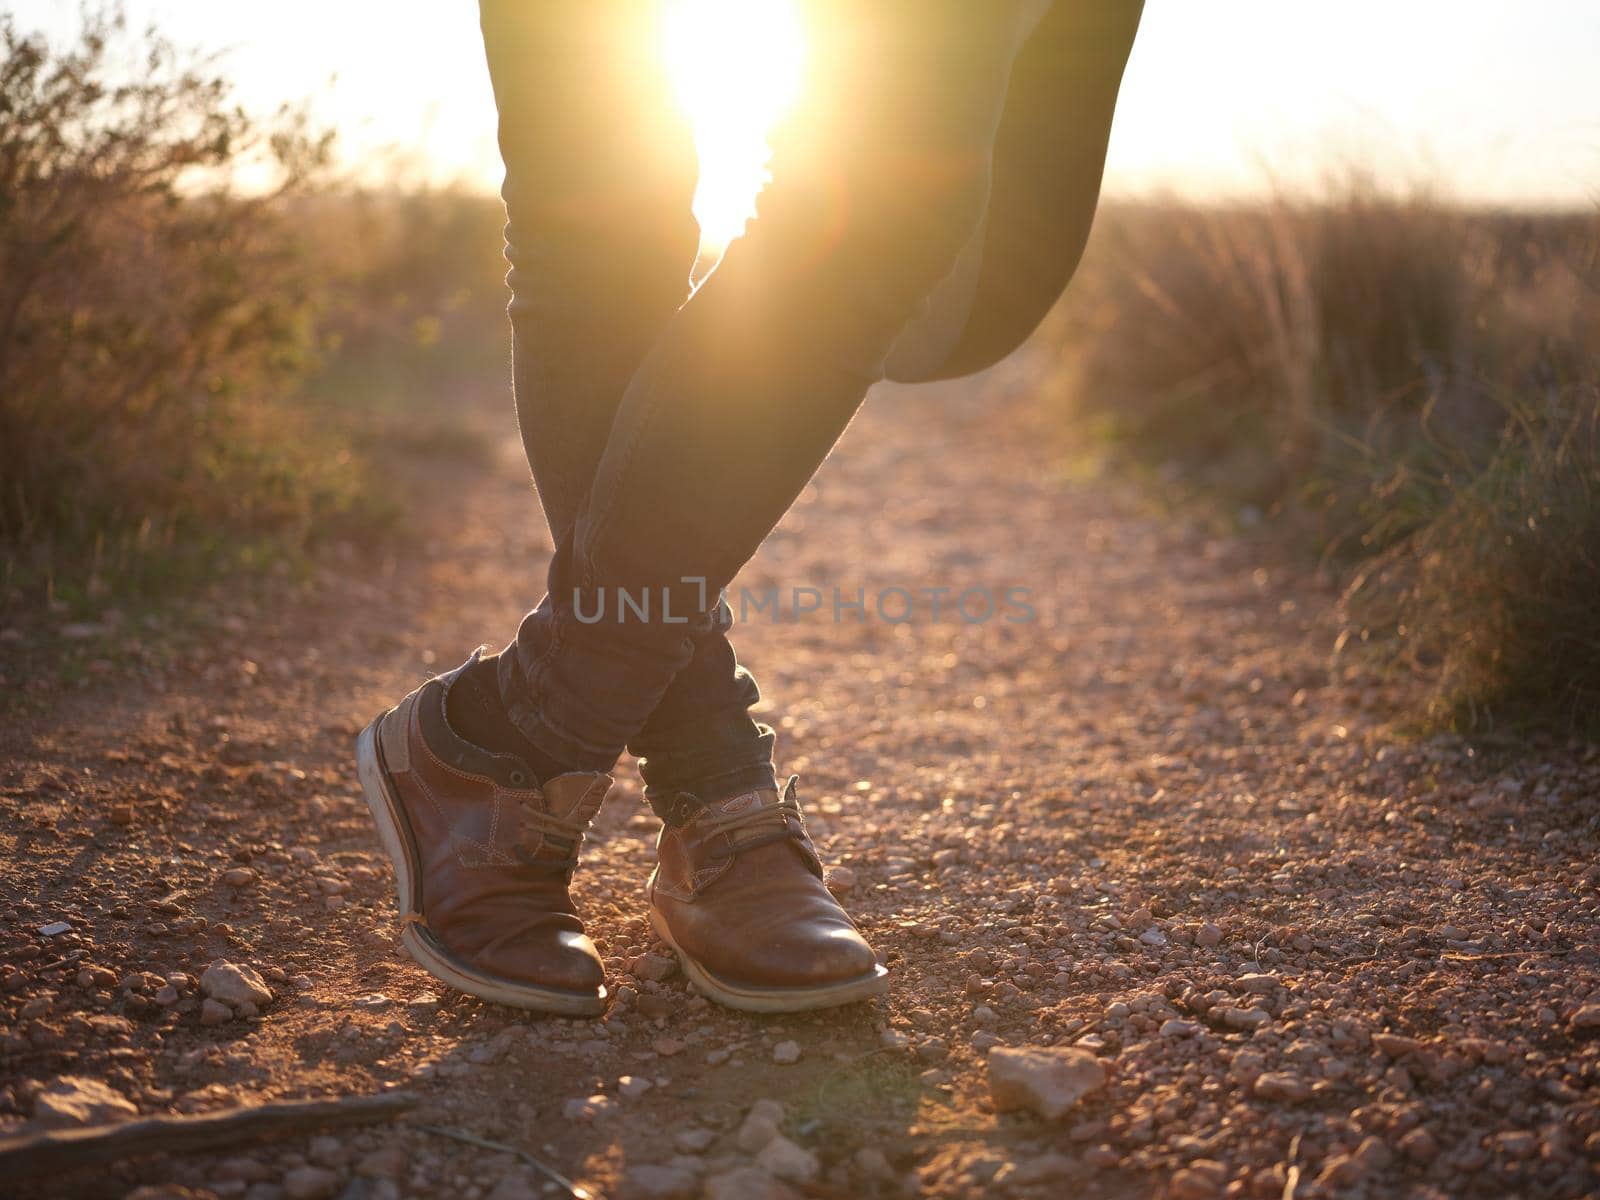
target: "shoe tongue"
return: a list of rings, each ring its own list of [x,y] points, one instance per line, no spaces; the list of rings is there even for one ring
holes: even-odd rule
[[[568,773],[549,780],[541,788],[546,810],[553,817],[586,826],[598,812],[613,781],[607,774]]]

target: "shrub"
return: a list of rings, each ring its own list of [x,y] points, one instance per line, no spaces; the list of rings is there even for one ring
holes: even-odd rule
[[[1600,520],[1594,436],[1600,363],[1600,221],[1591,215],[1497,214],[1460,209],[1426,195],[1390,196],[1358,178],[1320,199],[1228,208],[1133,205],[1107,207],[1073,289],[1048,322],[1043,344],[1056,360],[1075,422],[1089,421],[1123,460],[1152,470],[1175,503],[1199,495],[1225,513],[1266,519],[1354,585],[1345,610],[1366,643],[1426,670],[1435,684],[1428,711],[1449,721],[1481,724],[1495,715],[1574,723],[1600,687],[1600,610],[1594,539]]]
[[[19,31],[12,17],[0,14],[0,476],[0,543],[48,562],[92,542],[106,555],[137,558],[158,544],[187,548],[260,531],[305,536],[353,506],[361,493],[334,446],[320,446],[315,429],[280,401],[290,384],[315,364],[318,281],[284,217],[284,201],[306,191],[328,148],[294,111],[258,121],[230,104],[227,85],[206,63],[181,53],[154,33],[131,34],[123,15],[87,14],[81,38],[63,50]]]

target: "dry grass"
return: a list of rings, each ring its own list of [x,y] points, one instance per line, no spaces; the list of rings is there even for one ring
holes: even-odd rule
[[[1595,430],[1600,401],[1600,218],[1470,212],[1423,194],[1399,198],[1355,179],[1321,200],[1213,210],[1168,205],[1109,207],[1077,281],[1047,327],[1071,421],[1096,427],[1123,461],[1148,471],[1174,505],[1203,502],[1249,525],[1266,518],[1349,584],[1344,604],[1351,639],[1428,674],[1428,717],[1460,727],[1529,720],[1587,727],[1600,689],[1600,501]]]
[[[314,135],[300,111],[257,119],[236,108],[214,64],[178,50],[155,34],[135,32],[115,8],[87,16],[79,40],[55,47],[0,17],[0,356],[0,605],[32,610],[42,598],[69,612],[189,588],[222,572],[285,561],[323,540],[381,529],[396,514],[380,483],[383,455],[409,445],[475,452],[471,436],[447,431],[469,377],[478,388],[504,350],[500,208],[495,198],[430,191],[378,196],[338,189],[327,168],[328,139]]]

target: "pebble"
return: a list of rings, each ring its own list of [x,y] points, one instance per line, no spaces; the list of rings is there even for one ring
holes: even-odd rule
[[[1398,1148],[1402,1154],[1416,1162],[1423,1164],[1431,1163],[1439,1154],[1439,1147],[1436,1138],[1425,1128],[1419,1127],[1404,1135],[1398,1142]]]
[[[1240,976],[1237,981],[1240,988],[1247,992],[1257,994],[1267,994],[1272,992],[1280,986],[1280,980],[1275,975],[1259,973],[1251,973]]]
[[[1214,947],[1220,944],[1223,939],[1223,932],[1217,925],[1207,922],[1200,926],[1195,935],[1195,941],[1202,947]]]
[[[1583,1031],[1600,1028],[1600,1004],[1586,1004],[1577,1009],[1570,1019],[1569,1025],[1572,1030]]]
[[[69,1075],[56,1078],[44,1086],[35,1096],[32,1115],[36,1122],[46,1128],[64,1128],[110,1122],[138,1117],[138,1109],[123,1096],[99,1080]]]
[[[217,1026],[233,1020],[234,1014],[228,1006],[214,999],[206,998],[202,1003],[200,1013],[200,1023],[204,1026]]]
[[[1309,1098],[1312,1090],[1305,1081],[1295,1074],[1288,1072],[1267,1072],[1257,1077],[1253,1090],[1256,1096],[1263,1099],[1281,1101],[1289,1103],[1299,1103]]]
[[[230,1005],[237,1009],[244,1004],[263,1005],[271,1002],[273,994],[259,973],[250,966],[217,959],[207,967],[200,980],[201,989],[206,996]]]
[[[789,1065],[798,1062],[801,1056],[801,1048],[797,1042],[792,1040],[787,1040],[777,1044],[772,1050],[772,1058],[774,1062],[783,1065]]]
[[[1391,1058],[1398,1058],[1421,1049],[1421,1043],[1416,1039],[1390,1033],[1379,1033],[1372,1036],[1372,1044],[1378,1051]]]
[[[324,1200],[335,1195],[340,1189],[341,1177],[336,1171],[321,1167],[308,1165],[290,1169],[282,1179],[283,1194],[289,1200]]]
[[[652,1049],[659,1055],[663,1057],[671,1057],[681,1053],[687,1045],[682,1040],[668,1036],[662,1036],[655,1039],[652,1043]]]
[[[617,1089],[620,1094],[628,1098],[635,1098],[650,1090],[653,1085],[650,1080],[642,1077],[625,1075],[618,1079]]]
[[[232,888],[242,888],[253,884],[257,878],[257,874],[254,869],[244,866],[238,866],[225,870],[222,875],[222,880],[224,884]]]
[[[779,1134],[778,1124],[768,1116],[752,1111],[741,1125],[735,1137],[736,1146],[746,1154],[756,1154]]]
[[[707,1178],[702,1196],[706,1200],[794,1200],[799,1195],[790,1186],[757,1167],[745,1165]]]
[[[665,981],[675,972],[677,964],[673,959],[654,953],[646,953],[638,956],[632,964],[631,973],[639,979],[655,982]]]
[[[862,1148],[855,1153],[853,1160],[856,1169],[869,1178],[881,1180],[890,1178],[893,1173],[892,1165],[885,1154],[877,1147],[868,1146]]]
[[[779,1179],[804,1186],[814,1182],[820,1172],[820,1165],[815,1155],[780,1134],[769,1141],[756,1156],[756,1164],[769,1174]]]
[[[1262,1027],[1270,1021],[1270,1014],[1262,1009],[1229,1007],[1223,1010],[1222,1017],[1223,1024],[1232,1029],[1247,1031]]]
[[[369,1178],[398,1180],[405,1175],[409,1156],[404,1146],[398,1143],[392,1143],[362,1157],[354,1168],[357,1175]]]
[[[1227,1181],[1226,1168],[1219,1162],[1201,1159],[1178,1171],[1169,1183],[1168,1194],[1173,1200],[1211,1200],[1220,1193]]]
[[[996,1112],[1027,1108],[1050,1120],[1061,1118],[1086,1096],[1103,1088],[1106,1082],[1106,1070],[1100,1060],[1086,1051],[1059,1047],[1034,1047],[1018,1048],[994,1047],[988,1053],[987,1061],[991,1096]]]
[[[674,1145],[681,1152],[689,1154],[703,1153],[715,1139],[716,1135],[712,1130],[698,1128],[680,1130],[674,1137]]]
[[[581,1123],[592,1123],[609,1115],[617,1107],[614,1098],[601,1094],[597,1094],[584,1098],[573,1098],[566,1101],[563,1110],[564,1116],[570,1121]]]
[[[1192,1037],[1199,1033],[1201,1026],[1196,1022],[1179,1018],[1170,1018],[1163,1022],[1159,1029],[1160,1036],[1167,1038],[1187,1038]]]
[[[831,869],[827,874],[827,887],[835,893],[848,893],[855,889],[857,878],[855,871],[849,867],[839,866]]]
[[[621,1178],[616,1194],[617,1200],[689,1200],[697,1191],[697,1179],[691,1171],[668,1165],[640,1164],[628,1167]]]

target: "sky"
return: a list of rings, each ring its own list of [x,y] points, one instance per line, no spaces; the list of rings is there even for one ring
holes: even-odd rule
[[[1107,186],[1112,194],[1238,195],[1313,182],[1332,164],[1353,161],[1399,183],[1427,182],[1470,202],[1600,205],[1600,0],[1342,0],[1337,4],[1271,0],[1150,0],[1124,84],[1108,163]],[[490,187],[498,185],[493,106],[479,44],[475,0],[277,0],[271,5],[218,3],[214,0],[126,0],[133,17],[154,20],[178,42],[226,53],[242,101],[265,109],[288,97],[314,95],[336,124],[345,154],[356,161],[382,149],[380,172],[420,173]],[[23,27],[59,32],[72,27],[72,0],[0,0]]]

